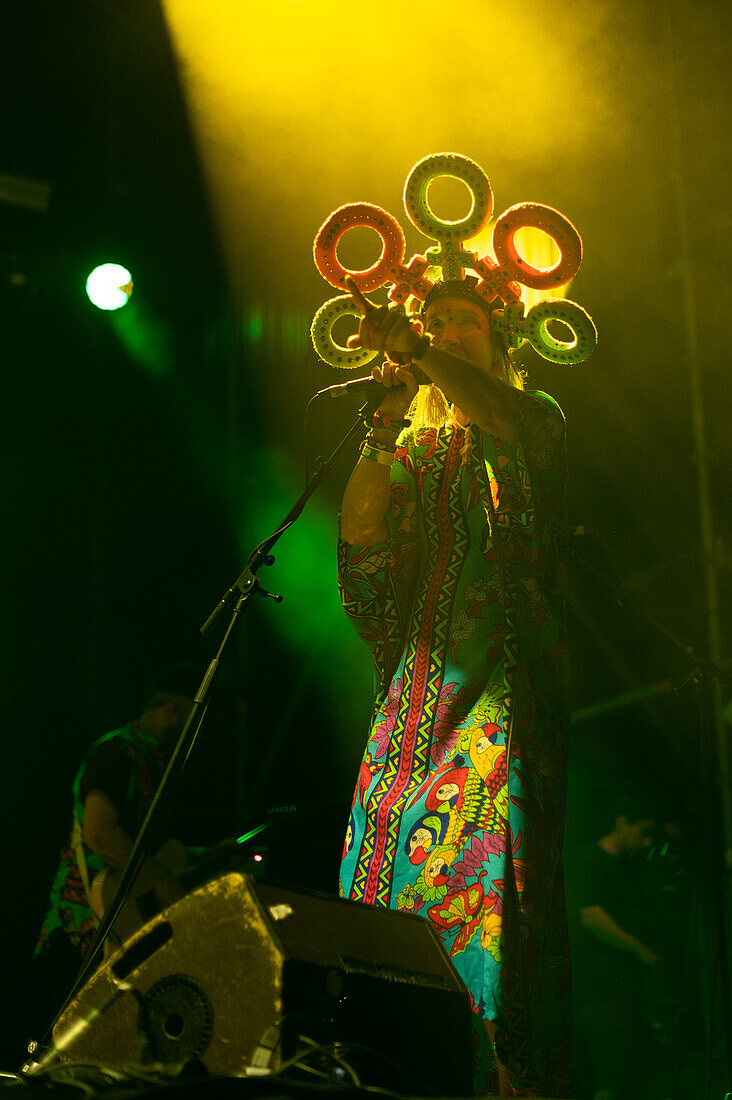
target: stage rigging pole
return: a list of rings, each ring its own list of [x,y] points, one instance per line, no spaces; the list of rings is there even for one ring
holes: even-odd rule
[[[720,607],[718,545],[714,529],[699,347],[699,316],[695,259],[691,248],[689,206],[683,150],[679,87],[677,81],[679,57],[675,47],[679,36],[674,34],[679,18],[679,4],[670,3],[666,8],[667,21],[670,142],[676,204],[681,285],[697,483],[700,528],[706,601],[708,659],[718,668],[725,669]],[[717,827],[721,835],[708,837],[717,951],[715,974],[718,972],[727,1079],[726,1088],[732,1086],[732,1003],[727,935],[727,897],[732,861],[732,800],[729,745],[723,711],[723,682],[707,668],[702,674],[698,689],[702,695],[703,725],[708,727],[701,730],[703,766],[709,784],[717,783],[718,791],[716,800],[711,790],[707,813],[708,827]],[[716,983],[713,977],[711,992],[713,1001]],[[712,756],[712,747],[716,748],[716,762]]]
[[[705,587],[707,650],[709,660],[720,668],[725,668],[720,605],[719,564],[720,546],[715,536],[712,504],[699,346],[698,302],[695,260],[690,247],[689,206],[684,170],[678,88],[675,77],[677,70],[672,15],[670,10],[668,26],[672,170],[676,201],[681,286],[694,446],[694,459],[696,467],[700,531]],[[719,680],[713,678],[707,686],[712,707],[712,718],[720,768],[719,784],[723,819],[725,866],[728,872],[732,869],[732,776],[730,772],[730,753],[724,713],[723,687]]]

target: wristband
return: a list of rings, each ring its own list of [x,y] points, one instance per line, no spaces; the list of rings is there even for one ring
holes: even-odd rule
[[[389,452],[393,454],[396,452],[396,437],[392,440],[388,441],[377,439],[370,432],[364,441],[369,446],[373,449],[375,449]]]
[[[386,466],[391,466],[394,460],[394,452],[381,450],[371,446],[364,440],[360,448],[360,453],[363,458]]]

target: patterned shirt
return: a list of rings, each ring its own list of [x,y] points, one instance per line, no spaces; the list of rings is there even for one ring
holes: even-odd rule
[[[341,892],[351,899],[417,913],[431,921],[469,991],[475,1014],[496,1022],[497,1052],[522,1094],[566,1095],[568,1054],[568,951],[561,857],[565,799],[567,736],[562,550],[564,537],[565,452],[563,415],[551,398],[539,392],[517,393],[517,444],[513,447],[477,428],[447,427],[402,433],[392,469],[387,542],[370,547],[339,546],[339,575],[343,607],[373,653],[377,677],[374,710],[343,850]]]
[[[61,928],[82,958],[88,953],[94,938],[95,927],[74,845],[74,823],[78,822],[77,832],[81,843],[89,881],[106,866],[103,860],[83,842],[84,804],[88,792],[93,789],[103,790],[118,809],[120,826],[132,839],[137,834],[161,780],[169,751],[152,734],[141,732],[133,722],[100,738],[90,749],[73,782],[72,793],[73,802],[72,825],[68,843],[61,851],[59,865],[52,883],[48,908],[34,953],[38,955],[43,951],[50,935],[56,928]]]

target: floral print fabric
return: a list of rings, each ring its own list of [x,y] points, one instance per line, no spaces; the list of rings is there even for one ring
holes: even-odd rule
[[[563,567],[565,465],[563,416],[545,393],[519,392],[515,448],[476,428],[448,427],[403,433],[392,470],[388,542],[367,548],[339,544],[339,576],[343,606],[373,654],[378,679],[374,711],[351,812],[342,859],[341,892],[351,899],[417,913],[432,922],[470,994],[475,1014],[496,1022],[497,1050],[520,1094],[560,1095],[567,1086],[566,998],[568,991],[568,958],[561,860],[567,745],[566,699],[564,690]]]

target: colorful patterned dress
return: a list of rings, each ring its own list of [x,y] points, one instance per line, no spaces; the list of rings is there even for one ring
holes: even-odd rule
[[[351,899],[419,914],[432,922],[469,991],[475,1014],[497,1022],[497,1052],[521,1094],[563,1095],[567,1085],[568,948],[561,857],[564,820],[567,732],[564,678],[563,565],[565,468],[564,421],[556,402],[540,392],[518,393],[517,444],[512,447],[476,428],[449,427],[403,433],[392,470],[388,542],[368,547],[339,546],[339,575],[343,607],[373,653],[377,677],[375,706],[343,851],[341,893]]]

